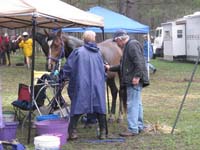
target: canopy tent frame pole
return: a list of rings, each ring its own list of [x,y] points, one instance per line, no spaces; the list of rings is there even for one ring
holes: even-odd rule
[[[174,133],[174,129],[175,129],[177,123],[180,116],[181,111],[183,107],[183,105],[186,99],[186,97],[188,93],[190,87],[193,80],[193,78],[197,69],[199,60],[200,58],[200,46],[197,48],[198,52],[198,56],[196,62],[194,66],[194,68],[192,72],[191,77],[188,83],[187,89],[186,90],[182,101],[178,112],[174,123],[173,127],[171,131],[171,135],[172,134]]]
[[[31,122],[32,116],[31,118],[32,112],[32,107],[34,100],[34,76],[35,60],[35,38],[36,22],[36,18],[33,14],[32,19],[32,37],[33,41],[32,56],[32,61],[31,76],[31,106],[29,110],[29,114],[28,127],[28,134],[27,143],[30,144],[31,128]]]
[[[149,55],[150,57],[150,45],[151,47],[150,42],[150,35],[148,31],[147,38],[147,43],[148,41],[147,47],[148,51],[147,52],[147,58],[148,56],[147,61],[147,66],[148,80],[150,77],[150,71],[149,66],[150,60]]]

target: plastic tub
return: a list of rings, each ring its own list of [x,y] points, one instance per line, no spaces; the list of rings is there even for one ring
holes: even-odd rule
[[[57,114],[48,114],[50,115],[45,115],[37,116],[36,119],[38,121],[49,120],[53,120],[58,119],[61,117]]]
[[[16,133],[17,127],[19,123],[20,122],[5,122],[4,125],[5,123],[5,127],[0,129],[0,140],[5,141],[11,141],[16,138]]]
[[[43,136],[38,136],[34,138],[34,140],[35,150],[60,150],[60,139],[58,137],[50,135],[41,135]]]
[[[69,121],[68,121],[64,119],[60,119],[58,120],[49,120],[39,121],[35,123],[36,127],[36,133],[37,135],[52,134],[61,134],[61,145],[62,145],[66,144],[68,136],[68,129]]]

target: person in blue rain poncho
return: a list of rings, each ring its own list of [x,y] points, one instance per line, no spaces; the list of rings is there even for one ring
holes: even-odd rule
[[[97,119],[99,123],[100,132],[99,139],[106,139],[106,113],[105,90],[105,72],[103,60],[100,52],[97,46],[95,41],[96,33],[92,31],[85,31],[83,35],[84,45],[74,50],[73,51],[68,58],[63,68],[63,73],[64,79],[69,78],[68,92],[71,102],[70,119],[69,130],[68,128],[69,135],[69,139],[73,140],[78,138],[77,132],[76,127],[77,129],[77,123],[82,114],[96,114]]]

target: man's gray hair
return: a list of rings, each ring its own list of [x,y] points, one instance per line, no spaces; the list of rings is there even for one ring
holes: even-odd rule
[[[119,36],[114,39],[115,40],[120,39],[121,40],[125,40],[129,38],[129,35],[121,35],[123,36]]]

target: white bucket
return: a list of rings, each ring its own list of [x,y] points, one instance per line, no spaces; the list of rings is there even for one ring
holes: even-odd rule
[[[59,137],[55,136],[45,135],[41,135],[43,136],[38,136],[34,138],[34,140],[35,150],[59,150],[60,148],[60,141]]]
[[[3,111],[3,121],[6,122],[14,122],[15,118],[15,113],[10,111]]]

